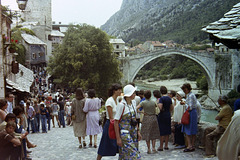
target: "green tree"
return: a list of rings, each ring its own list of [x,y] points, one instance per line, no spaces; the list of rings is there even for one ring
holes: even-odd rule
[[[94,88],[96,91],[98,96],[106,97],[108,87],[111,83],[118,82],[122,75],[119,69],[119,64],[116,58],[112,53],[112,46],[109,42],[109,38],[107,34],[99,29],[89,25],[84,24],[80,25],[70,26],[68,30],[65,35],[63,42],[63,44],[59,45],[53,53],[53,55],[50,59],[48,66],[48,70],[51,75],[55,78],[55,81],[64,87],[68,86],[72,88],[82,87],[84,89]]]

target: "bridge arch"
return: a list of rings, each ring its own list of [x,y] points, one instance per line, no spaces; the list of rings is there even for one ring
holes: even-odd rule
[[[125,77],[125,81],[132,82],[141,68],[142,68],[147,64],[153,60],[163,56],[176,55],[180,55],[188,58],[199,64],[202,67],[207,79],[208,84],[209,88],[212,88],[214,86],[215,78],[215,72],[214,74],[215,68],[215,64],[214,55],[209,53],[198,53],[187,50],[177,50],[169,49],[166,49],[162,50],[158,50],[149,54],[142,54],[129,57],[128,58],[128,64],[125,66],[123,66],[124,69],[124,67],[128,66],[127,72],[129,73],[125,74],[124,75],[124,76],[128,76],[127,80]]]

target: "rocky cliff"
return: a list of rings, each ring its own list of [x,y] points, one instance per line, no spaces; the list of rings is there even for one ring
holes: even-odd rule
[[[101,29],[105,31],[109,34],[114,36],[123,38],[127,42],[138,40],[143,42],[147,40],[160,40],[160,41],[172,39],[179,43],[187,43],[195,41],[199,41],[203,40],[207,38],[207,34],[201,31],[201,28],[206,25],[219,19],[239,1],[237,0],[170,0],[123,0],[122,4],[121,9],[110,18],[105,24],[101,26]]]

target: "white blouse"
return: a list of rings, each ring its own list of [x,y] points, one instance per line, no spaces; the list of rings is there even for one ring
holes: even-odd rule
[[[135,115],[136,111],[136,101],[134,100],[132,100],[132,105],[127,105],[127,103],[124,98],[121,102],[122,103],[118,103],[115,117],[114,118],[114,119],[119,120],[122,115],[122,112],[123,114],[123,115],[128,114],[130,112],[134,113]],[[124,109],[124,113],[123,113],[123,109]]]
[[[113,97],[109,97],[106,102],[105,104],[106,112],[106,118],[109,119],[109,114],[107,108],[107,106],[110,106],[112,108],[113,118],[115,116],[116,112],[117,105],[114,100]]]

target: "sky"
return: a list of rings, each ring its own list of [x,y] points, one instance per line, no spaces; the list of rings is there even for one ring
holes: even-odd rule
[[[67,24],[72,23],[74,24],[85,23],[99,27],[107,22],[108,19],[115,13],[120,10],[121,4],[122,4],[122,0],[52,0],[52,21],[55,21],[56,23],[60,22],[63,24]],[[19,10],[17,4],[16,0],[1,0],[2,4],[2,5],[7,6],[7,5],[13,10]]]

